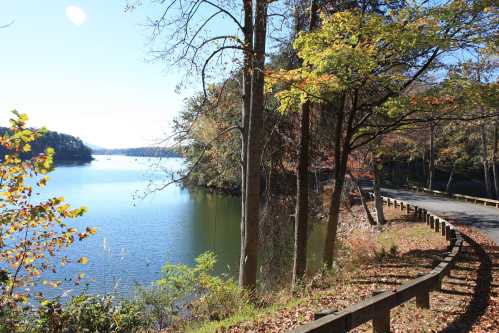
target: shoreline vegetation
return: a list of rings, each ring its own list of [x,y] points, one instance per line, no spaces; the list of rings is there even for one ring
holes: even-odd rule
[[[43,135],[36,140],[30,143],[30,150],[21,153],[21,157],[24,159],[29,159],[44,152],[49,147],[54,149],[54,153],[53,162],[57,165],[65,165],[77,163],[90,163],[93,159],[91,150],[81,139],[71,135],[48,130],[43,130]],[[8,128],[4,127],[0,127],[0,136],[12,131]],[[0,156],[3,156],[9,152],[4,146],[0,146]]]
[[[121,155],[135,157],[154,157],[177,158],[182,156],[173,149],[161,147],[137,147],[135,148],[126,148],[110,149],[100,148],[92,149],[92,153],[96,155]]]

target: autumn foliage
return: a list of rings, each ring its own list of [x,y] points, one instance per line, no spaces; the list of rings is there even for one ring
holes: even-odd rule
[[[96,229],[88,228],[82,232],[71,226],[71,220],[84,214],[86,210],[84,207],[73,208],[65,202],[63,197],[55,197],[41,200],[41,191],[46,186],[49,179],[47,175],[53,168],[54,150],[48,147],[43,153],[28,159],[23,159],[23,154],[31,151],[31,144],[45,134],[45,129],[31,129],[27,127],[28,116],[13,111],[14,118],[10,120],[10,130],[0,137],[0,143],[8,152],[2,159],[0,165],[0,308],[9,305],[13,307],[18,303],[28,301],[30,288],[39,283],[58,286],[60,281],[42,280],[43,273],[47,271],[55,272],[58,267],[70,263],[70,259],[59,252],[69,247],[77,240],[82,240],[95,233]],[[78,260],[82,265],[89,260],[85,257]]]

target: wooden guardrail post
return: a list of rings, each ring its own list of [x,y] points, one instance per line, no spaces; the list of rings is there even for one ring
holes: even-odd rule
[[[442,289],[442,278],[439,277],[437,281],[437,283],[435,287],[435,290],[438,291]]]
[[[428,289],[427,289],[420,291],[420,293],[416,295],[416,305],[418,308],[429,309],[430,307],[430,294]]]
[[[390,333],[390,310],[385,310],[387,311],[380,311],[375,314],[373,320],[373,333]],[[386,291],[384,290],[376,290],[371,294],[374,296],[378,295]]]
[[[406,211],[408,215],[410,214],[411,206],[408,202],[406,205]]]
[[[440,230],[440,222],[439,218],[435,218],[434,221],[434,230],[435,232],[439,232]]]
[[[456,231],[455,229],[451,229],[450,232],[450,240],[449,238],[450,242],[449,249],[452,249],[454,246],[456,242]]]
[[[450,240],[450,232],[451,228],[449,224],[447,224],[445,228],[445,232],[446,240]]]
[[[430,225],[430,215],[425,209],[425,221],[428,226]]]
[[[434,228],[434,216],[430,215],[429,220],[430,218],[430,226],[433,230]]]
[[[441,223],[441,234],[442,236],[446,236],[446,224],[447,224],[446,222],[442,220]]]

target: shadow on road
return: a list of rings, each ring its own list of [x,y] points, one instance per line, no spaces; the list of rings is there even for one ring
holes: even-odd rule
[[[444,329],[439,332],[441,333],[468,332],[486,311],[491,295],[492,272],[493,266],[492,261],[487,251],[483,248],[471,238],[463,234],[464,239],[474,251],[473,259],[479,261],[479,266],[470,302],[468,303],[464,313],[460,315]],[[474,282],[464,278],[461,283],[465,285],[470,285]],[[455,291],[446,290],[442,290],[443,293],[455,294]],[[463,256],[462,254],[457,264],[461,261]],[[455,269],[460,269],[456,267]]]

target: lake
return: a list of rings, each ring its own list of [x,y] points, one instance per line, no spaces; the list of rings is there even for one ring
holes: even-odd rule
[[[193,264],[195,258],[204,251],[211,250],[216,253],[218,260],[216,269],[217,273],[237,274],[240,246],[240,199],[236,197],[210,193],[202,190],[189,190],[177,184],[170,185],[163,190],[152,194],[143,199],[134,199],[135,195],[145,190],[150,181],[156,181],[160,184],[169,178],[159,169],[178,170],[182,165],[182,159],[157,159],[153,158],[97,155],[92,163],[78,166],[58,166],[50,175],[49,182],[42,196],[62,196],[73,206],[86,206],[89,213],[72,222],[77,227],[91,226],[97,228],[97,234],[82,241],[76,241],[74,246],[65,252],[70,258],[89,257],[88,265],[71,264],[53,273],[44,274],[44,278],[63,280],[63,288],[67,295],[74,295],[85,289],[91,293],[116,292],[120,294],[129,294],[136,284],[147,285],[158,279],[162,265],[167,262]],[[80,272],[85,272],[87,284],[76,287],[70,280]],[[60,294],[62,290],[49,290],[45,287],[38,287],[49,296]]]

